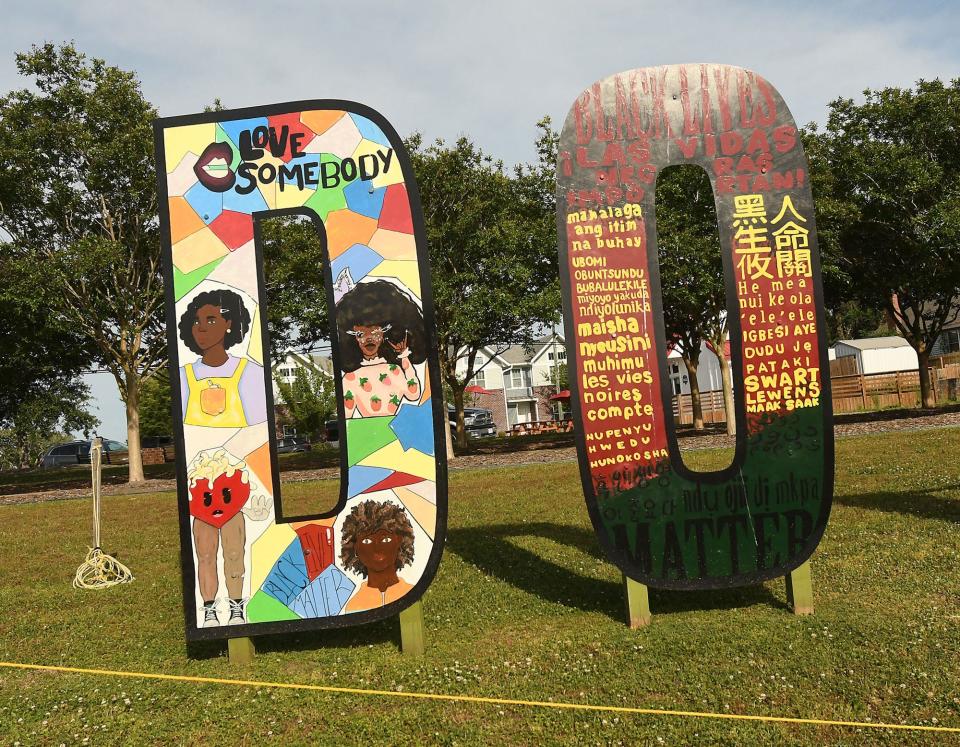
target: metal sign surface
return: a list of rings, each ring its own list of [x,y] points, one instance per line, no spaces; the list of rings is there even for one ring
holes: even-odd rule
[[[568,115],[561,134],[558,170],[558,225],[566,333],[582,483],[590,516],[607,555],[632,579],[660,588],[713,588],[747,584],[785,574],[810,557],[825,529],[833,494],[833,430],[820,273],[813,205],[804,153],[795,123],[779,93],[758,74],[739,68],[708,63],[637,69],[610,76],[580,93]],[[738,439],[734,461],[726,470],[710,473],[691,472],[682,462],[674,430],[658,272],[654,198],[657,174],[674,164],[698,164],[709,174],[716,204],[724,265]]]
[[[443,547],[446,518],[445,414],[440,391],[424,230],[413,173],[399,137],[381,115],[365,106],[345,101],[310,101],[157,120],[155,127],[165,271],[170,368],[177,441],[179,507],[186,629],[189,640],[352,625],[392,616],[419,599],[434,576]],[[260,220],[281,215],[304,215],[313,222],[325,247],[325,288],[315,290],[330,312],[332,356],[340,425],[341,494],[334,510],[311,516],[293,516],[283,510],[278,469]]]

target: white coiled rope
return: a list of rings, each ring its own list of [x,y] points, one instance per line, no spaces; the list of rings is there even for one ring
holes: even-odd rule
[[[77,569],[73,583],[74,587],[80,589],[91,589],[106,588],[120,584],[132,582],[134,577],[130,570],[116,559],[102,551],[100,547],[100,511],[102,439],[95,438],[91,450],[91,462],[93,497],[93,513],[94,547],[90,548],[84,561]]]

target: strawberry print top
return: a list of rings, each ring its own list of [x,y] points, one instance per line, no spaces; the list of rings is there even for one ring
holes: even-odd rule
[[[344,374],[343,387],[346,418],[388,416],[396,414],[401,402],[405,400],[417,403],[421,395],[421,384],[414,366],[409,360],[409,352],[400,353],[399,364],[389,364],[381,357],[363,361],[360,368],[355,371]]]

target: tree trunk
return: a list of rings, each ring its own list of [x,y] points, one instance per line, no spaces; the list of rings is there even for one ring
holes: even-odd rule
[[[446,403],[443,403],[443,409],[446,446],[447,454],[446,458],[449,463],[454,457],[454,452],[452,434],[452,428],[449,419],[446,407]]]
[[[930,350],[924,346],[924,350],[917,350],[919,372],[918,370],[921,402],[923,408],[931,408],[935,407],[935,401],[930,374],[929,364]]]
[[[140,387],[140,377],[135,371],[125,371],[125,398],[127,425],[127,438],[129,462],[129,473],[128,482],[133,483],[144,482],[144,477],[140,439],[139,405]]]
[[[736,421],[734,400],[731,380],[730,379],[730,369],[729,362],[723,354],[723,346],[721,342],[719,349],[721,353],[716,353],[718,358],[721,375],[727,435],[736,435]]]
[[[452,386],[456,416],[457,444],[459,448],[465,449],[467,445],[467,437],[465,429],[464,408],[464,389],[459,386]]]
[[[682,356],[687,371],[690,387],[692,412],[694,429],[698,431],[704,430],[704,421],[701,394],[697,377],[698,365],[698,360]]]

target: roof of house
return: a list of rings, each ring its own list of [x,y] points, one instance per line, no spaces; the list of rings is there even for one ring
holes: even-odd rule
[[[553,341],[553,334],[548,334],[534,340],[532,345],[529,348],[522,345],[512,345],[505,350],[499,353],[498,357],[510,366],[517,365],[524,365],[530,363],[537,355],[542,348]],[[563,345],[564,339],[561,335],[557,335],[557,341],[558,345]],[[495,351],[487,349],[491,354]]]
[[[897,336],[885,336],[880,337],[850,340],[841,340],[836,344],[841,344],[861,350],[870,350],[888,348],[910,347],[909,343],[904,338]]]
[[[500,357],[508,363],[514,365],[528,363],[533,354],[533,350],[520,345],[513,345],[500,353]]]

